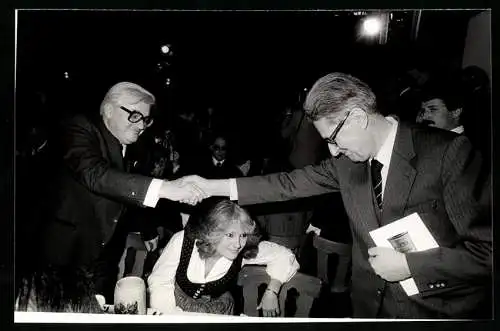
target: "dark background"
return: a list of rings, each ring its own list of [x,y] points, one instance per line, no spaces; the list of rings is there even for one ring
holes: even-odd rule
[[[51,120],[75,113],[96,113],[106,91],[118,81],[132,81],[144,86],[157,97],[156,117],[168,126],[169,118],[180,111],[188,109],[201,113],[211,106],[225,117],[229,135],[247,145],[264,145],[275,130],[272,119],[288,105],[300,106],[305,94],[304,88],[310,88],[316,79],[330,72],[339,71],[350,73],[366,81],[377,93],[392,75],[416,66],[443,70],[460,67],[468,21],[479,10],[443,11],[422,11],[417,38],[415,37],[416,11],[393,11],[386,44],[382,45],[359,38],[359,26],[364,15],[357,15],[352,11],[180,11],[24,10],[18,12],[16,83],[16,117],[25,119],[17,122],[17,138],[21,140],[41,115],[36,92],[44,93],[47,100],[46,109]],[[170,43],[173,54],[168,56],[161,54],[160,46]],[[166,78],[170,78],[171,85],[164,85]],[[65,71],[69,73],[69,80],[64,77]],[[163,69],[159,70],[158,63],[162,63]]]
[[[19,92],[40,89],[47,92],[52,99],[67,100],[66,108],[70,111],[98,104],[108,88],[119,80],[132,80],[144,84],[161,99],[167,99],[172,108],[216,106],[230,112],[268,110],[285,103],[294,102],[298,92],[312,84],[320,76],[333,71],[346,71],[374,83],[387,77],[390,72],[419,63],[434,66],[460,64],[468,18],[479,11],[423,11],[417,43],[412,38],[413,11],[395,11],[390,27],[388,44],[381,46],[357,40],[357,27],[362,16],[354,16],[352,12],[234,11],[20,11],[18,19],[17,60],[17,86]],[[162,74],[157,71],[157,63],[163,59],[159,47],[166,43],[172,44],[173,56],[165,57],[171,64]],[[172,83],[169,88],[162,88],[162,78],[171,77]],[[70,80],[64,80],[64,71],[69,72]]]

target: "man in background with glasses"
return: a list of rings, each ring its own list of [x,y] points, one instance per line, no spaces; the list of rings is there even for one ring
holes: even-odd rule
[[[206,196],[195,184],[185,184],[181,180],[169,181],[128,173],[124,161],[127,146],[137,141],[139,137],[153,122],[150,111],[155,102],[155,97],[139,85],[127,82],[121,82],[110,88],[100,106],[100,116],[87,116],[79,115],[63,121],[58,139],[54,141],[57,166],[57,177],[53,182],[53,191],[47,204],[48,211],[41,238],[42,263],[66,266],[66,265],[85,266],[94,271],[97,291],[104,294],[108,300],[112,300],[112,293],[118,269],[118,263],[124,248],[129,228],[119,220],[125,212],[126,203],[146,207],[155,207],[160,198],[194,204]]]
[[[228,159],[228,140],[224,135],[215,133],[212,137],[211,136],[209,149],[210,153],[202,157],[196,173],[206,178],[213,179],[217,179],[239,177],[243,176],[243,175],[239,168],[235,165],[230,157]]]
[[[375,95],[365,83],[354,77],[341,73],[333,73],[320,78],[310,90],[304,104],[306,114],[328,145],[332,157],[319,164],[292,171],[262,176],[221,180],[208,180],[193,176],[192,180],[210,195],[229,196],[243,205],[289,200],[340,191],[352,232],[352,282],[351,295],[354,318],[491,318],[492,280],[492,238],[490,206],[486,204],[490,195],[485,163],[466,137],[452,132],[430,128],[410,126],[393,117],[383,117],[377,108]],[[431,250],[403,253],[384,247],[376,247],[369,232],[415,212],[418,213],[440,247]],[[398,281],[414,278],[419,293],[408,297]],[[331,215],[331,222],[336,222],[335,215]]]

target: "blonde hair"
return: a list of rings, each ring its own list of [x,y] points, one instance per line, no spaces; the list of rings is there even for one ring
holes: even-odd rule
[[[242,253],[245,258],[253,258],[257,255],[258,247],[261,237],[259,229],[256,223],[244,209],[229,199],[212,198],[204,201],[205,205],[201,207],[200,214],[196,224],[193,227],[189,226],[187,234],[193,239],[197,239],[196,245],[201,258],[206,258],[214,255],[217,246],[228,227],[232,224],[239,224],[247,234],[247,241]]]
[[[128,82],[119,82],[111,87],[106,94],[100,106],[100,114],[103,115],[105,105],[111,103],[115,103],[119,99],[124,96],[126,96],[135,99],[135,103],[141,102],[150,105],[155,105],[155,99],[154,95],[142,87],[134,83]]]

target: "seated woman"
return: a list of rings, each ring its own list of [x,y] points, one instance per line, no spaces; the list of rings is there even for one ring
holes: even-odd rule
[[[185,229],[173,235],[155,266],[148,280],[151,307],[164,314],[173,313],[180,310],[185,311],[233,315],[235,301],[229,290],[235,286],[240,268],[246,264],[256,264],[267,265],[266,270],[271,279],[264,293],[258,309],[262,308],[263,316],[279,316],[278,295],[282,284],[290,280],[295,274],[299,267],[295,257],[289,249],[271,242],[261,241],[256,224],[245,210],[230,200],[221,200],[214,204],[212,199],[206,199],[200,209],[209,204],[206,213],[202,212],[199,218],[190,219]]]
[[[45,266],[30,274],[23,276],[19,283],[17,291],[18,294],[15,305],[15,310],[19,311],[38,312],[58,312],[81,313],[101,313],[103,312],[96,297],[90,273],[80,268],[67,267]]]

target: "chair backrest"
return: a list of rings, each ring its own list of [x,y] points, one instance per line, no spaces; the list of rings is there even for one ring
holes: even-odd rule
[[[319,296],[321,288],[321,280],[317,278],[297,272],[291,280],[283,285],[279,295],[280,317],[308,317],[314,299]],[[258,289],[263,284],[268,284],[270,278],[266,271],[264,266],[252,265],[245,265],[239,273],[238,284],[243,287],[244,307],[244,314],[251,316],[258,316],[258,312],[256,308],[258,304]],[[290,289],[295,289],[298,294],[296,301],[296,309],[293,316],[285,316],[285,302]]]
[[[351,262],[351,245],[331,241],[319,236],[314,236],[313,241],[313,245],[317,250],[317,276],[324,282],[330,284],[330,291],[336,293],[340,293],[348,291],[349,287],[349,275],[348,275]],[[338,257],[338,261],[335,275],[333,280],[329,279],[328,274],[328,255],[336,254]]]

